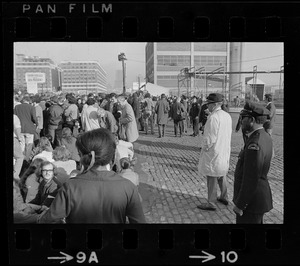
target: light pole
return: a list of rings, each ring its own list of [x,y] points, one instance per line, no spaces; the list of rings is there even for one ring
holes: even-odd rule
[[[123,94],[125,94],[126,93],[125,80],[126,75],[125,70],[125,66],[124,61],[127,60],[124,53],[120,53],[118,56],[118,61],[121,61],[122,62],[123,78]]]

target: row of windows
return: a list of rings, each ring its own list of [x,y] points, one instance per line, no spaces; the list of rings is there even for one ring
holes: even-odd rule
[[[211,65],[215,65],[217,66],[222,65],[226,65],[226,56],[195,56],[194,59],[194,65],[200,66]]]
[[[191,58],[190,56],[178,55],[158,55],[157,58],[157,65],[179,66],[183,66],[190,65],[191,63]],[[218,66],[222,65],[226,65],[226,56],[194,56],[194,65],[198,66],[213,65]]]
[[[172,66],[183,65],[190,65],[191,58],[190,56],[178,55],[158,55],[157,58],[157,65],[168,65]]]
[[[177,76],[171,75],[158,75],[157,77],[158,81],[159,79],[162,80],[163,79],[164,80],[168,80],[177,79]]]

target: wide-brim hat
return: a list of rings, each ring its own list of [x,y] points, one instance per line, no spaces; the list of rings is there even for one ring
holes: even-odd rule
[[[205,104],[212,103],[223,102],[224,98],[224,96],[222,94],[218,93],[213,93],[209,94],[205,102],[202,103]]]

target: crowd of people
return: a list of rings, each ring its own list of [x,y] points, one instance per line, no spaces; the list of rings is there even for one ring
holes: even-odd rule
[[[229,167],[230,145],[232,122],[228,110],[228,105],[221,94],[210,94],[204,102],[202,97],[170,96],[163,95],[153,97],[149,92],[138,91],[131,94],[91,94],[79,96],[72,93],[48,96],[39,94],[15,94],[13,122],[14,126],[14,218],[16,223],[146,223],[141,203],[143,199],[138,191],[139,177],[134,168],[136,161],[133,143],[138,139],[140,130],[147,134],[155,134],[155,125],[158,129],[158,138],[165,137],[165,127],[169,120],[174,120],[174,137],[182,137],[190,126],[193,130],[193,138],[202,132],[203,142],[198,168],[199,174],[207,177],[208,187],[208,204],[198,207],[205,210],[215,210],[215,200],[228,204],[226,185],[226,175]],[[274,122],[270,117],[271,111],[248,101],[239,120],[245,137],[245,152],[248,145],[253,151],[256,146],[260,150],[267,146],[272,146],[271,135]],[[268,133],[263,148],[257,136],[250,144],[249,132],[256,131],[255,123],[260,124],[263,119],[257,120],[262,109],[266,125],[264,131]],[[236,214],[246,213],[245,201],[238,191],[244,191],[243,182],[239,189],[235,189],[234,201]],[[265,180],[271,162],[265,156],[264,174]],[[217,197],[216,183],[220,183],[221,197]],[[246,117],[255,118],[249,126],[245,124]],[[237,165],[241,168],[246,167],[244,162]],[[271,100],[267,107],[274,109]],[[237,179],[246,178],[244,173],[242,177],[237,174]],[[270,204],[264,209],[266,213],[270,208]],[[257,175],[261,175],[261,169],[257,169]]]

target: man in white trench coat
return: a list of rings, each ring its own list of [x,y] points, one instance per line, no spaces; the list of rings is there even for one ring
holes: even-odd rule
[[[210,114],[205,125],[203,137],[203,143],[198,166],[199,175],[207,177],[208,197],[208,203],[197,206],[197,208],[205,210],[216,210],[215,202],[218,201],[228,206],[227,186],[226,181],[226,176],[229,169],[229,163],[231,148],[232,120],[229,114],[221,109],[221,107],[223,100],[223,95],[218,93],[211,93],[207,98],[207,103]],[[220,197],[217,197],[217,182],[221,191]]]

